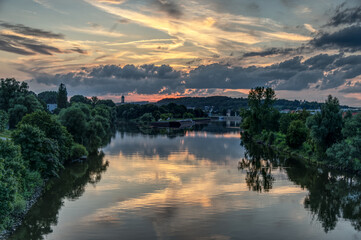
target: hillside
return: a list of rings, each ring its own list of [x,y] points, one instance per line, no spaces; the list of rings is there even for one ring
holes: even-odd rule
[[[237,111],[241,108],[247,108],[247,98],[234,98],[223,96],[212,96],[210,97],[193,97],[171,98],[166,98],[161,100],[156,103],[159,105],[165,105],[171,103],[179,104],[180,105],[184,105],[187,107],[192,107],[204,109],[207,106],[213,106],[215,112],[220,112],[225,109],[229,109]],[[319,109],[322,103],[314,102],[302,101],[296,100],[292,101],[284,99],[278,99],[273,106],[280,110],[285,109],[295,110],[298,108],[313,109]],[[348,108],[348,106],[340,106],[343,108]]]

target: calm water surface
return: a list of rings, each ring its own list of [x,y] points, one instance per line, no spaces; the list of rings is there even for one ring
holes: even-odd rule
[[[213,123],[196,129],[175,131],[164,129],[159,131],[126,127],[117,132],[110,144],[102,149],[104,154],[91,157],[87,163],[73,165],[63,172],[60,179],[50,182],[44,195],[30,211],[23,224],[10,239],[14,240],[27,239],[81,240],[104,239],[276,239],[361,239],[361,183],[357,178],[326,171],[321,169],[307,168],[297,162],[278,159],[272,153],[253,145],[241,146],[239,129],[228,126],[224,123]]]

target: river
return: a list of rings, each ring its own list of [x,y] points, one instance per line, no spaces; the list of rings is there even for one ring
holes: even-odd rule
[[[296,161],[280,159],[270,151],[259,146],[250,144],[242,147],[239,130],[236,124],[221,122],[213,122],[208,125],[201,126],[188,130],[152,130],[126,126],[120,129],[99,155],[90,157],[86,163],[78,163],[68,167],[62,173],[60,177],[49,182],[43,195],[27,215],[22,225],[9,239],[14,240],[27,240],[50,239],[54,240],[133,239],[333,239],[361,239],[361,182],[357,177],[312,167],[307,167]]]

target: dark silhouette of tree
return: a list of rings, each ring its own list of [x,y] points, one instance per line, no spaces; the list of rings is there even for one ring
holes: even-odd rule
[[[58,106],[57,107],[61,109],[64,108],[66,108],[68,103],[67,96],[67,90],[65,84],[61,83],[58,90],[57,103]]]

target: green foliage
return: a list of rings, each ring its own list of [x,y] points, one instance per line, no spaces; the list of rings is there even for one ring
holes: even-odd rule
[[[342,130],[342,134],[344,138],[354,137],[357,136],[361,136],[361,114],[358,114],[354,116],[351,116],[345,118],[345,124]]]
[[[8,78],[6,79],[0,79],[0,109],[3,110],[7,111],[10,107],[10,101],[15,98],[16,98],[21,95],[26,95],[28,92],[28,87],[27,83],[23,82],[20,83],[13,78]]]
[[[249,110],[243,110],[241,113],[243,120],[241,125],[242,129],[251,134],[258,134],[262,132],[262,130],[278,131],[279,125],[278,121],[280,117],[279,112],[275,109],[272,106],[276,99],[274,90],[270,88],[259,87],[251,89],[248,96],[248,100]]]
[[[15,146],[11,141],[6,141],[0,140],[0,215],[0,231],[5,228],[7,228],[11,223],[10,214],[21,212],[25,206],[25,200],[31,196],[35,188],[42,184],[40,177],[40,175],[35,172],[30,172],[27,167],[27,165],[22,158],[19,146]]]
[[[86,97],[82,95],[74,95],[74,96],[70,98],[70,104],[77,103],[91,104],[91,100]]]
[[[36,111],[36,112],[26,115],[19,124],[19,126],[26,124],[31,125],[38,128],[45,133],[45,136],[55,141],[59,148],[59,159],[61,163],[65,163],[70,157],[70,151],[73,144],[73,139],[71,135],[61,123],[54,116],[43,111]]]
[[[171,103],[170,104],[161,106],[160,107],[156,105],[152,104],[141,105],[131,104],[123,104],[116,107],[117,114],[117,118],[127,120],[137,119],[146,113],[151,113],[155,120],[161,119],[165,120],[160,116],[163,114],[171,114],[175,118],[182,118],[185,113],[189,113],[196,117],[202,117],[207,116],[201,109],[197,109],[193,110],[192,109],[188,109],[184,106]]]
[[[160,115],[160,119],[165,120],[167,120],[173,118],[173,114],[169,113],[164,113]]]
[[[51,139],[45,137],[45,133],[38,128],[27,124],[22,124],[13,132],[12,136],[15,143],[21,146],[21,152],[24,159],[29,165],[30,169],[37,171],[45,178],[53,176],[57,176],[58,171],[64,167],[59,160],[59,150],[57,142]]]
[[[308,118],[306,123],[308,128],[310,129],[310,135],[313,141],[315,142],[321,156],[326,150],[329,147],[333,144],[341,140],[342,136],[341,132],[342,128],[342,115],[341,115],[339,102],[337,98],[334,98],[330,95],[321,109],[321,113],[317,113],[314,115]]]
[[[7,112],[3,111],[5,110],[0,110],[0,132],[1,132],[5,131],[8,125],[9,120],[9,116],[8,116]]]
[[[144,123],[147,123],[155,121],[155,120],[152,114],[150,113],[146,113],[142,115],[139,120]]]
[[[112,108],[105,105],[96,105],[94,108],[93,106],[80,103],[75,103],[68,108],[62,110],[59,114],[59,120],[74,137],[75,142],[85,145],[90,152],[95,152],[104,142],[111,130],[111,127],[115,121],[116,115]]]
[[[9,126],[10,128],[14,128],[19,121],[27,114],[40,110],[44,110],[43,106],[36,97],[36,96],[32,94],[28,94],[26,95],[19,95],[18,97],[11,99],[9,105],[10,107],[8,111],[9,115]]]
[[[281,133],[286,134],[289,126],[292,121],[293,120],[294,120],[292,116],[294,115],[290,114],[281,114],[281,116],[279,122],[280,123],[279,128],[280,132],[283,132]]]
[[[308,130],[305,125],[301,120],[295,120],[291,122],[288,128],[286,136],[286,144],[292,148],[299,148],[306,140],[308,136]]]
[[[57,106],[59,109],[66,108],[68,103],[67,96],[67,91],[66,86],[62,83],[61,83],[58,90],[57,97]]]
[[[338,168],[355,170],[357,171],[361,171],[361,136],[357,136],[347,140],[344,140],[339,143],[335,144],[331,147],[327,149],[326,154],[328,158],[327,159],[331,164],[333,166]]]
[[[116,105],[112,100],[106,99],[108,100],[98,100],[97,105],[104,105],[112,108],[113,107],[117,106]]]
[[[73,104],[72,106],[66,109],[63,109],[59,114],[59,119],[63,126],[65,126],[68,132],[73,136],[75,141],[79,143],[84,143],[85,132],[87,129],[87,122],[90,117],[90,110],[88,106],[83,104]]]
[[[87,150],[86,149],[83,145],[75,143],[74,144],[71,149],[71,158],[72,160],[77,159],[83,156],[87,156],[88,154]]]
[[[191,119],[195,117],[194,116],[192,113],[187,112],[183,114],[183,118],[187,119]]]
[[[10,220],[9,215],[13,212],[14,206],[13,204],[15,199],[17,184],[16,180],[13,175],[14,175],[12,170],[5,167],[4,159],[0,159],[0,230],[2,230],[10,224]]]
[[[43,110],[44,108],[43,106],[37,98],[36,95],[28,91],[28,85],[24,82],[19,82],[12,78],[10,79],[1,79],[0,86],[0,110],[3,110],[9,114],[9,127],[14,128],[19,121],[27,114],[37,110]]]
[[[55,91],[46,91],[42,92],[38,94],[38,98],[43,101],[47,104],[56,104],[57,102],[58,93]]]

